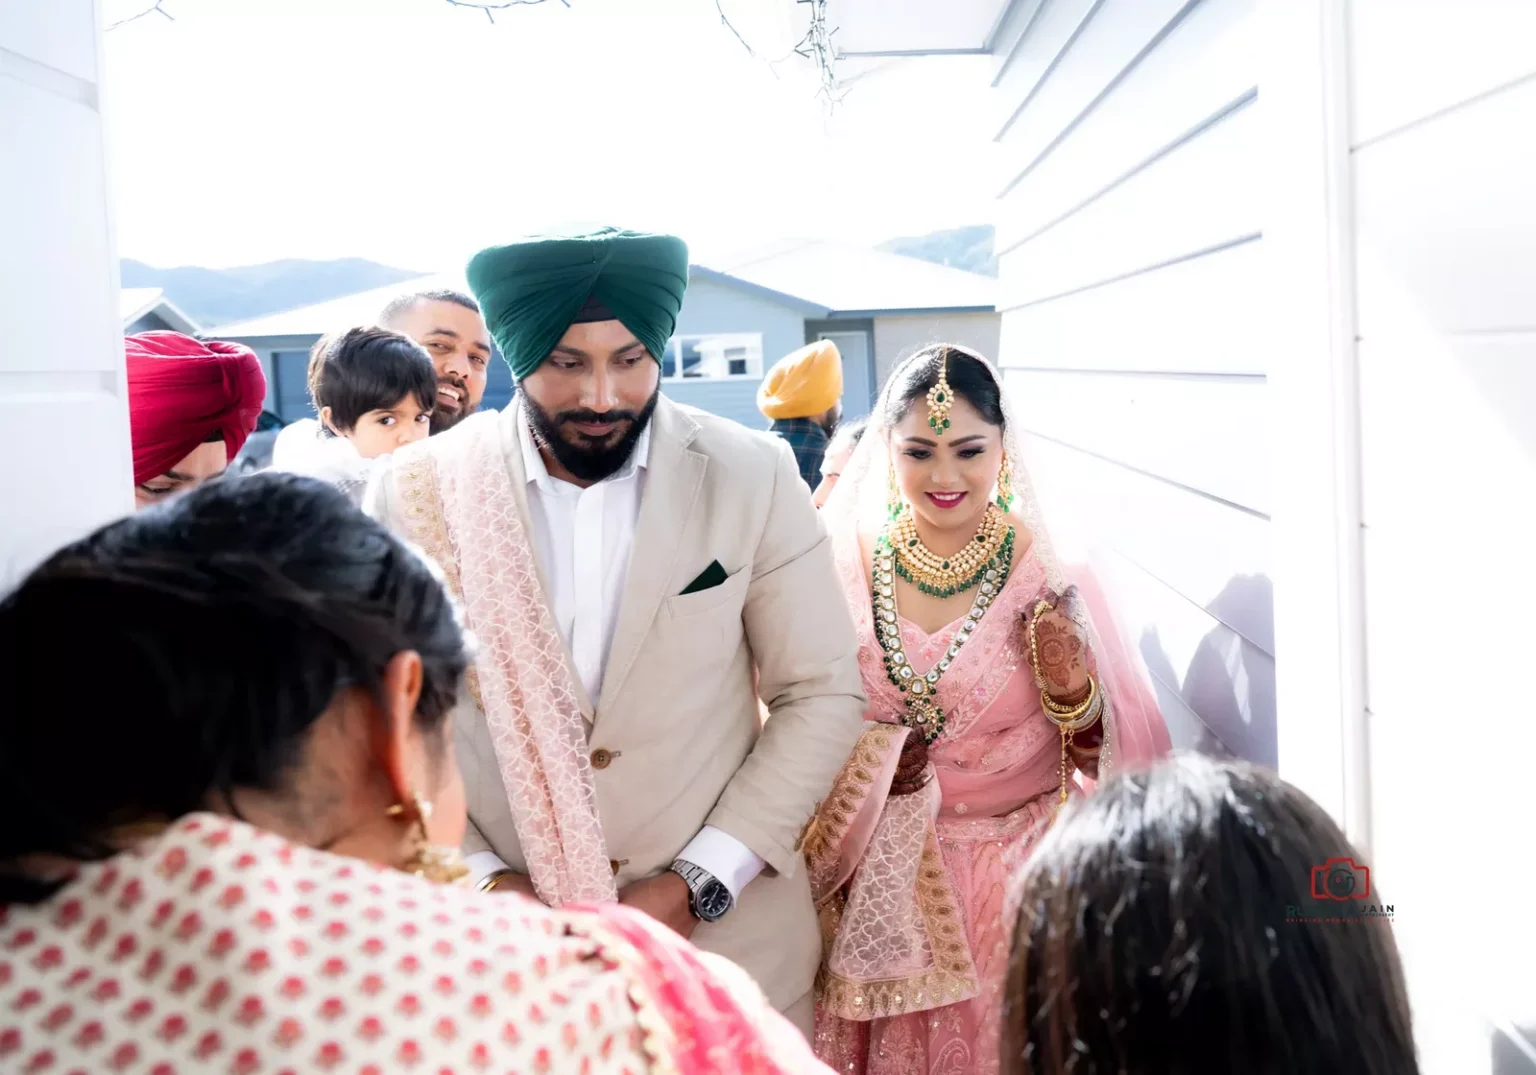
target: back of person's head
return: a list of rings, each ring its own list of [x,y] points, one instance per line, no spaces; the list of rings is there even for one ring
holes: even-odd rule
[[[222,480],[101,529],[51,556],[0,603],[0,902],[42,899],[51,889],[27,871],[32,860],[97,860],[113,852],[109,835],[119,826],[221,808],[239,815],[240,795],[275,800],[300,829],[332,825],[353,782],[386,799],[393,791],[371,764],[370,743],[406,727],[420,738],[427,793],[458,779],[443,732],[467,662],[464,637],[449,598],[425,561],[327,484],[284,473]],[[346,723],[325,773],[298,775],[321,717],[346,698]],[[373,706],[403,661],[413,667],[420,656],[414,710]]]
[[[308,367],[308,386],[315,407],[329,431],[350,433],[364,416],[373,411],[390,409],[403,400],[412,399],[423,413],[430,413],[435,405],[437,381],[432,359],[423,347],[403,334],[377,326],[358,326],[321,339],[312,347]]]
[[[1003,1036],[1003,1071],[1009,1075],[1233,1075],[1320,1075],[1411,1075],[1417,1070],[1408,1003],[1394,939],[1387,920],[1297,922],[1335,904],[1312,898],[1313,868],[1353,853],[1340,828],[1309,798],[1267,770],[1183,754],[1150,769],[1116,778],[1068,809],[1035,850],[1023,871],[1021,905],[1007,979]]]

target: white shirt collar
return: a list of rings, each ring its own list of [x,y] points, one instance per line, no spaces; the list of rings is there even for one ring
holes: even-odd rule
[[[548,491],[552,491],[555,483],[568,485],[550,474],[534,439],[525,409],[519,404],[517,418],[517,431],[525,469],[526,481]],[[652,422],[648,422],[636,441],[629,458],[621,469],[603,480],[607,482],[617,482],[632,477],[637,470],[648,467]]]

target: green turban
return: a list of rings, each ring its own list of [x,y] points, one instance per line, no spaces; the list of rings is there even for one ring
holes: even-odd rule
[[[687,285],[688,253],[685,243],[677,237],[603,228],[584,234],[539,236],[480,251],[468,262],[467,281],[482,309],[490,332],[518,381],[537,369],[590,301],[601,305],[636,336],[659,361],[674,330]]]

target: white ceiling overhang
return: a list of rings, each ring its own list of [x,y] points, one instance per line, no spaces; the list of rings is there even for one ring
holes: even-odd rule
[[[828,0],[828,21],[836,31],[833,40],[840,54],[847,56],[873,56],[989,53],[993,36],[1010,6],[1010,0]]]

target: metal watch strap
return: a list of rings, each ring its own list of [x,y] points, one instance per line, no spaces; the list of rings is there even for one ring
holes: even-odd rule
[[[682,859],[675,859],[671,865],[670,870],[679,875],[688,887],[690,895],[690,911],[696,917],[702,917],[698,914],[697,903],[698,893],[709,880],[717,880],[710,872],[695,864]]]

